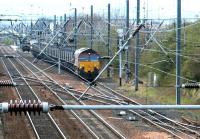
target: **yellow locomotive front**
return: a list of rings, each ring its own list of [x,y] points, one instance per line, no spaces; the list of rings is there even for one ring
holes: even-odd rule
[[[100,67],[99,56],[99,54],[95,51],[91,49],[87,48],[83,48],[76,50],[76,51],[74,55],[75,57],[75,61],[74,65],[77,67],[77,71],[79,74],[80,75],[86,79],[91,81],[98,75]]]

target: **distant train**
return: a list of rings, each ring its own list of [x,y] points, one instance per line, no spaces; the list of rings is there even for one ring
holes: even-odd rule
[[[30,52],[31,47],[30,49],[30,43],[27,38],[24,38],[20,40],[20,46],[23,52],[28,51],[26,52]]]
[[[100,56],[96,51],[95,51],[89,48],[81,48],[74,51],[72,48],[59,48],[54,46],[50,46],[46,48],[43,54],[42,54],[38,57],[38,55],[42,49],[42,47],[37,45],[33,45],[31,51],[34,57],[46,59],[47,60],[50,62],[52,58],[53,59],[57,61],[58,61],[58,57],[60,57],[61,64],[71,69],[87,80],[91,81],[99,74],[100,64],[100,60],[99,62]]]

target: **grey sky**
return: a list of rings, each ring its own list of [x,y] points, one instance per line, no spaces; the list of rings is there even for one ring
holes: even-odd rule
[[[94,13],[103,15],[102,14],[106,15],[107,13],[107,3],[111,3],[112,14],[116,13],[120,16],[126,15],[125,14],[125,8],[126,0],[1,0],[0,10],[0,14],[7,15],[15,15],[22,16],[17,18],[34,18],[40,16],[51,16],[56,15],[60,16],[67,12],[68,16],[73,14],[73,8],[77,8],[78,13],[80,14],[85,13],[85,14],[89,14],[90,10],[90,5],[94,5]],[[147,17],[148,15],[148,18],[172,18],[176,17],[176,1],[178,0],[141,0],[141,18]],[[199,6],[200,2],[197,0],[182,0],[182,17],[192,17],[190,18],[196,17],[200,15],[200,10]],[[136,10],[136,0],[129,0],[130,2],[130,16],[131,18],[135,18]],[[8,16],[4,17],[7,18]],[[0,17],[3,18],[3,16]]]

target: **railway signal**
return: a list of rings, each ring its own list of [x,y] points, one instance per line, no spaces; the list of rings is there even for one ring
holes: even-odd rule
[[[123,45],[123,35],[124,37],[123,33],[123,29],[119,29],[117,30],[118,34],[118,45],[119,49],[122,49]],[[119,56],[119,84],[121,87],[122,83],[122,54],[120,51]]]

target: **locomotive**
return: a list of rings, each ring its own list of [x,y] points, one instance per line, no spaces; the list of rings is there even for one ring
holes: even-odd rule
[[[89,48],[82,48],[75,50],[69,47],[63,47],[59,48],[55,46],[51,46],[47,47],[41,55],[39,55],[43,47],[42,47],[38,45],[33,45],[31,51],[34,57],[41,58],[45,60],[48,60],[51,64],[51,59],[58,61],[60,56],[60,61],[63,69],[67,69],[65,67],[69,68],[77,73],[82,77],[90,81],[91,81],[99,74],[100,64],[100,55],[95,51]]]
[[[85,78],[89,80],[92,80],[98,75],[100,66],[99,58],[100,58],[99,54],[95,51],[89,48],[81,48],[77,50],[76,50],[74,54],[74,66],[78,68],[76,69],[78,73],[78,74]]]

